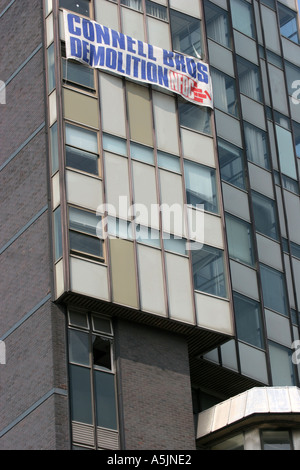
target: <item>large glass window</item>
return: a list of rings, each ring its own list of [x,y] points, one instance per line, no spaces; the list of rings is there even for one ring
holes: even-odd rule
[[[69,352],[71,414],[72,421],[88,424],[114,431],[117,431],[117,414],[115,384],[113,353],[113,335],[109,319],[93,317],[70,310],[69,315],[68,344]],[[97,320],[110,325],[109,329],[99,331],[97,327]],[[86,321],[78,321],[80,316],[85,317]]]
[[[187,55],[196,57],[201,58],[202,51],[201,40],[201,24],[199,19],[190,16],[171,9],[170,12],[171,30],[173,45],[173,50]]]
[[[261,283],[262,283],[263,297],[265,307],[269,308],[273,310],[288,316],[287,292],[286,289],[284,274],[268,266],[264,265],[260,265]]]
[[[63,77],[64,80],[71,85],[82,87],[93,91],[95,87],[94,82],[94,73],[93,69],[89,67],[82,64],[73,62],[64,58],[62,59]]]
[[[48,93],[51,93],[55,87],[55,60],[54,43],[52,43],[47,50],[47,55],[48,75]]]
[[[221,139],[218,139],[218,150],[221,178],[225,181],[229,183],[242,189],[245,189],[245,178],[244,159],[243,150]]]
[[[246,153],[248,160],[258,165],[268,169],[270,168],[269,157],[269,149],[266,132],[250,124],[245,122],[244,125],[244,129],[246,149]]]
[[[218,206],[215,175],[215,170],[211,168],[186,160],[184,161],[185,179],[187,203],[194,206],[203,204],[206,211],[217,213],[218,211]]]
[[[289,430],[263,430],[261,432],[262,450],[292,450],[291,439]]]
[[[103,262],[103,240],[99,238],[102,233],[101,218],[94,213],[73,207],[69,207],[69,235],[70,249],[71,253],[78,254],[78,255],[97,259]]]
[[[59,6],[60,8],[64,8],[68,10],[73,11],[80,15],[89,16],[90,14],[90,1],[88,0],[59,0]]]
[[[297,13],[278,2],[278,7],[280,26],[280,30],[281,34],[299,45],[299,34],[297,21]]]
[[[259,302],[255,301],[240,294],[234,292],[233,296],[234,302],[235,322],[236,320],[237,335],[240,340],[253,345],[260,348],[263,348],[263,334],[262,325],[261,310]]]
[[[278,240],[279,237],[278,222],[275,204],[273,200],[259,193],[253,191],[252,196],[253,208],[255,225],[256,231],[276,240]]]
[[[237,65],[239,81],[240,91],[247,96],[253,99],[258,101],[262,101],[261,81],[260,77],[259,68],[254,64],[248,61],[241,57],[237,57]]]
[[[293,64],[287,61],[285,61],[285,68],[287,83],[288,90],[289,96],[292,96],[297,99],[297,98],[300,99],[300,94],[297,90],[299,89],[299,84],[298,80],[300,80],[300,68]]]
[[[269,342],[269,351],[271,367],[272,381],[272,386],[291,386],[295,385],[295,381],[293,365],[292,360],[292,351],[289,349],[283,346],[273,342]]]
[[[230,48],[231,46],[231,37],[229,31],[228,12],[208,1],[205,1],[204,3],[206,26],[207,36],[211,39],[224,46]]]
[[[211,69],[211,74],[214,93],[214,103],[215,107],[232,115],[237,116],[238,114],[238,110],[236,88],[236,84],[235,79],[215,69]]]
[[[253,246],[253,240],[251,226],[250,224],[236,217],[226,214],[226,226],[227,238],[228,242],[229,254],[231,258],[249,265],[253,266],[255,261],[254,257]]]
[[[224,267],[224,258],[223,251],[210,246],[204,245],[201,250],[191,250],[192,258],[193,277],[194,283],[194,289],[221,297],[226,297],[226,279]]]
[[[73,168],[96,175],[99,173],[98,164],[98,146],[97,133],[90,130],[69,124],[66,124],[65,130],[66,140],[66,165]]]
[[[230,0],[232,17],[233,27],[244,34],[254,38],[255,36],[255,30],[253,14],[252,9],[252,5],[246,1],[242,0]]]
[[[211,114],[209,109],[201,106],[195,105],[186,101],[179,99],[178,102],[178,107],[180,126],[186,127],[206,134],[211,134],[211,119],[210,121]]]

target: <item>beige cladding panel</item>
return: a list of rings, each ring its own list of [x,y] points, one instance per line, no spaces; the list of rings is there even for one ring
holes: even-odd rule
[[[151,146],[153,145],[152,124],[152,116],[149,90],[145,87],[129,82],[126,85],[127,92],[129,121],[130,129],[130,136],[132,140]]]
[[[66,89],[63,89],[63,103],[64,117],[69,120],[77,122],[87,126],[95,128],[99,128],[99,113],[98,100],[94,98]]]
[[[136,273],[134,251],[134,246],[132,242],[120,239],[111,239],[109,244],[110,248],[110,261],[111,269],[112,291],[113,302],[131,307],[138,308],[137,290]]]

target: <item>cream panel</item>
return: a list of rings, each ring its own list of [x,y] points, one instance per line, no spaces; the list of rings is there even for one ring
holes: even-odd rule
[[[128,105],[128,109],[130,132],[130,138],[138,142],[151,146],[153,146],[152,112],[149,92],[149,88],[130,82],[126,83]]]
[[[183,0],[185,1],[179,0],[170,0],[170,7],[177,10],[189,15],[200,18],[200,9],[199,2],[198,2],[194,0]]]
[[[191,277],[189,267],[189,259],[169,253],[166,253],[166,262],[167,284],[169,307],[169,314],[170,318],[187,323],[193,324],[195,323],[194,316],[194,310],[192,294],[192,290]]]
[[[231,314],[230,305],[228,301],[224,300],[197,293],[195,293],[195,297],[197,318],[197,322],[198,326],[211,330],[217,331],[229,335],[233,335],[233,328]]]
[[[157,141],[157,145],[158,149],[171,153],[178,155],[179,154],[178,137],[178,129],[176,117],[175,100],[173,97],[157,92],[153,92],[153,104],[155,124]]]
[[[89,177],[73,171],[67,170],[66,173],[66,186],[67,202],[73,204],[96,211],[99,205],[103,204],[102,187],[102,181],[98,179]]]
[[[103,73],[99,73],[100,102],[101,110],[102,128],[104,132],[115,134],[122,137],[126,137],[126,136],[124,93],[122,79]],[[112,112],[112,110],[119,110],[116,112]]]
[[[222,233],[222,221],[220,217],[205,212],[191,207],[187,207],[188,216],[189,234],[189,238],[208,245],[217,247],[221,249],[224,249],[223,237]]]
[[[61,11],[59,11],[59,36],[62,41],[65,41],[65,37],[64,26],[63,12]]]
[[[95,298],[106,300],[109,300],[108,280],[107,271],[107,267],[103,265],[91,262],[70,256],[70,276],[71,292],[77,293]]]
[[[153,313],[164,316],[166,316],[166,312],[164,290],[164,286],[162,264],[162,256],[161,251],[142,245],[138,244],[137,250],[138,254],[139,283],[140,289],[141,309]]]
[[[259,300],[258,286],[257,279],[256,271],[245,266],[241,264],[231,260],[230,263],[231,274],[232,284],[232,288],[238,292],[239,292],[254,299]]]
[[[148,29],[148,40],[149,44],[168,50],[172,49],[169,31],[169,24],[151,17],[147,17]]]
[[[187,232],[184,213],[184,205],[182,185],[182,180],[181,176],[160,169],[161,206],[163,230],[177,235],[186,237]]]
[[[204,238],[205,244],[211,245],[219,248],[224,249],[223,237],[222,226],[222,221],[220,217],[206,213],[204,215]]]
[[[296,290],[296,294],[298,306],[300,305],[300,281],[299,283],[300,275],[300,261],[294,258],[292,258],[292,265],[294,276],[294,277],[297,281],[298,278],[298,282],[295,285]]]
[[[64,292],[64,263],[62,258],[55,266],[55,285],[56,299],[58,299]]]
[[[267,329],[267,335],[269,339],[284,345],[289,348],[291,347],[292,341],[290,327],[289,319],[270,311],[265,308],[265,313]]]
[[[256,236],[258,252],[259,260],[263,263],[275,268],[276,269],[282,271],[283,269],[282,262],[280,245],[274,241],[257,233]]]
[[[158,229],[159,229],[159,209],[157,195],[156,180],[155,169],[148,165],[134,161],[132,162],[133,174],[134,198],[134,203],[139,214],[136,220],[140,224]]]
[[[57,172],[52,178],[52,209],[54,210],[60,203],[60,187],[59,176],[59,172]]]
[[[46,20],[46,41],[47,47],[52,43],[54,39],[53,22],[53,14],[52,14],[48,16]]]
[[[118,13],[118,6],[106,0],[95,0],[95,21],[103,25],[118,31],[119,30]]]
[[[125,8],[121,7],[122,28],[122,32],[125,34],[130,36],[135,39],[145,42],[144,29],[144,25],[143,23],[144,19],[143,14],[137,12],[130,9]]]
[[[181,134],[183,154],[184,157],[197,162],[211,167],[215,167],[214,145],[213,138],[209,137],[181,128]]]
[[[95,128],[99,128],[99,113],[98,100],[89,96],[83,94],[77,93],[71,90],[63,89],[63,103],[64,117],[72,121],[75,121],[84,125],[89,126]]]
[[[112,290],[113,302],[124,305],[136,308],[138,307],[136,275],[134,248],[134,244],[126,240],[118,239],[110,239],[110,262],[111,270]]]
[[[57,113],[56,94],[56,90],[54,90],[49,96],[49,126],[50,128],[57,119]]]
[[[105,153],[105,160],[104,158],[105,167],[106,200],[107,203],[113,206],[113,214],[110,209],[109,214],[126,219],[129,217],[129,210],[131,203],[129,186],[128,167],[128,162],[127,158],[122,157],[109,153]]]

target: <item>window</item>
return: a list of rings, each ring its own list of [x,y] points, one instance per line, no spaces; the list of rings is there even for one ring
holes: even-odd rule
[[[300,124],[294,121],[292,121],[293,131],[294,132],[295,148],[297,157],[300,158]]]
[[[237,57],[237,65],[239,81],[240,91],[247,96],[253,99],[258,101],[262,101],[261,80],[260,81],[259,68],[255,65],[241,57]]]
[[[102,236],[102,232],[101,217],[91,212],[73,207],[69,207],[69,234],[70,252],[82,256],[103,261],[104,254],[103,253],[103,241],[100,237]]]
[[[72,85],[81,87],[86,88],[90,90],[95,90],[94,81],[94,73],[93,69],[85,65],[73,62],[64,58],[62,59],[63,75],[63,79],[68,83]]]
[[[93,425],[98,428],[102,427],[108,430],[117,431],[117,414],[114,367],[113,356],[113,334],[110,320],[106,318],[102,318],[70,310],[69,315],[68,341],[69,355],[70,387],[71,413],[72,421]],[[101,439],[100,435],[95,440],[100,449],[105,447],[104,443],[99,442]]]
[[[289,430],[263,430],[261,432],[262,450],[292,450],[291,439]]]
[[[55,87],[55,64],[54,47],[54,43],[52,43],[47,50],[47,54],[48,74],[48,93],[50,94],[53,90]]]
[[[249,36],[253,38],[255,37],[255,29],[253,16],[252,9],[252,5],[246,1],[242,0],[230,0],[232,17],[233,27],[244,34]]]
[[[196,57],[200,59],[202,54],[201,37],[201,24],[199,19],[186,15],[175,10],[170,10],[171,30],[173,45],[173,50],[187,55]]]
[[[244,125],[245,143],[247,159],[252,162],[258,165],[267,169],[271,168],[270,167],[269,158],[269,150],[266,132],[250,124],[245,122]]]
[[[195,105],[182,100],[178,98],[178,107],[180,126],[186,127],[206,134],[211,134],[211,130],[210,117],[211,116],[210,112],[207,108]]]
[[[277,215],[275,206],[275,202],[273,200],[253,191],[252,194],[252,198],[254,217],[256,231],[276,240],[279,240],[279,235]]]
[[[112,135],[103,133],[103,149],[107,151],[115,153],[120,155],[127,156],[127,143],[125,139]]]
[[[218,151],[220,168],[221,178],[225,181],[229,183],[242,189],[245,189],[245,180],[244,159],[243,150],[225,141],[218,139]]]
[[[87,129],[72,125],[67,123],[65,127],[66,143],[66,166],[82,171],[96,175],[99,175],[98,160],[98,146],[97,133]]]
[[[234,292],[233,295],[234,303],[234,307],[236,326],[238,339],[245,342],[260,348],[263,348],[263,332],[262,327],[261,308],[259,302],[255,301],[240,294]]]
[[[122,0],[120,1],[121,5],[124,5],[129,7],[135,10],[139,11],[143,11],[142,4],[142,0]]]
[[[164,248],[167,252],[168,251],[183,255],[187,255],[187,240],[178,236],[171,234],[165,232],[163,235],[163,240]]]
[[[194,289],[207,293],[221,297],[226,297],[226,284],[224,266],[223,251],[210,246],[204,245],[200,250],[191,250],[192,258],[192,264],[194,285]]]
[[[51,163],[51,169],[52,175],[57,172],[59,168],[58,151],[58,136],[57,123],[56,121],[50,129],[50,143]]]
[[[157,152],[158,165],[161,169],[162,168],[178,173],[181,173],[180,162],[180,161],[179,157],[160,151]]]
[[[288,316],[287,293],[286,289],[285,282],[284,274],[268,266],[264,265],[260,265],[261,283],[262,283],[263,297],[265,307],[269,308],[282,314]]]
[[[297,13],[283,5],[278,2],[278,10],[279,14],[280,30],[281,34],[295,43],[299,44],[299,36],[297,20]]]
[[[210,2],[206,1],[205,0],[204,5],[205,15],[207,36],[211,39],[224,46],[230,48],[231,46],[231,38],[229,33],[228,12]]]
[[[57,261],[62,255],[62,235],[61,214],[61,208],[59,207],[54,210],[53,214],[54,232],[54,237],[55,257],[55,261]]]
[[[89,16],[90,14],[90,1],[88,0],[59,0],[59,7],[62,8],[75,12],[79,15]]]
[[[215,69],[211,69],[211,74],[214,93],[214,103],[215,107],[227,113],[237,116],[238,114],[238,110],[235,79]]]
[[[272,381],[272,386],[291,386],[295,385],[295,381],[293,365],[292,360],[292,351],[289,349],[279,344],[269,341],[269,350],[271,367]]]
[[[144,146],[143,145],[132,142],[130,144],[130,148],[131,158],[139,161],[153,165],[154,165],[154,157],[153,148]]]
[[[167,21],[168,19],[167,8],[164,6],[149,0],[146,0],[146,13],[151,16],[152,16],[161,20]]]
[[[292,138],[292,134],[287,130],[281,127],[276,124],[275,127],[278,146],[278,150],[280,165],[281,172],[285,175],[291,178],[296,180],[297,178],[296,164],[294,154],[294,148]]]
[[[228,242],[229,254],[231,258],[246,264],[253,266],[255,261],[254,257],[252,232],[250,224],[238,218],[232,216],[226,213],[226,229]]]
[[[215,174],[215,170],[211,168],[186,160],[184,162],[185,179],[187,203],[194,206],[203,204],[206,211],[217,213],[218,211],[218,206]]]

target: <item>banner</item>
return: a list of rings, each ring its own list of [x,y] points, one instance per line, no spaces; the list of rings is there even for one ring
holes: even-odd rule
[[[64,11],[64,22],[67,59],[74,59],[91,67],[110,71],[141,82],[156,85],[178,94],[187,100],[197,105],[213,107],[212,98],[212,87],[208,64],[195,58],[156,47],[101,25],[93,21],[70,12]]]

